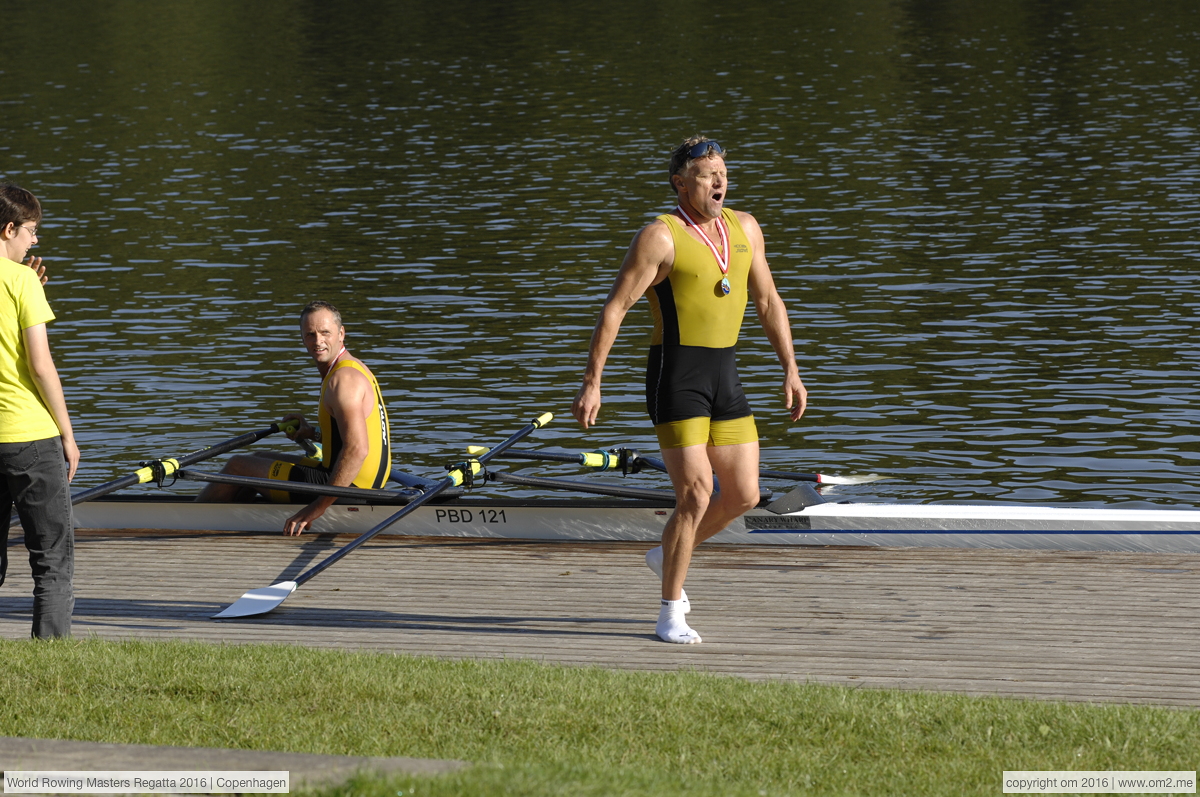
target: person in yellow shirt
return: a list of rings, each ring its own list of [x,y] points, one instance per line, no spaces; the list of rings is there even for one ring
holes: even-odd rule
[[[11,514],[14,504],[22,525],[34,580],[33,638],[70,637],[73,608],[73,529],[69,483],[75,475],[80,457],[57,369],[49,348],[46,324],[55,318],[43,291],[44,273],[39,257],[23,262],[30,248],[37,244],[42,213],[40,202],[30,191],[5,182],[0,188],[0,451],[0,552],[6,553],[0,566],[0,584],[7,571],[7,543]]]
[[[391,458],[388,420],[379,384],[371,370],[346,350],[344,328],[339,310],[327,301],[314,301],[301,310],[300,325],[303,342],[323,378],[318,408],[318,426],[311,426],[301,413],[287,414],[283,420],[299,420],[299,428],[288,436],[295,440],[311,439],[322,443],[322,460],[279,454],[242,454],[232,457],[221,472],[236,475],[280,480],[280,488],[263,491],[268,499],[282,503],[302,503],[306,497],[286,490],[287,481],[378,489],[384,487],[390,474]],[[310,529],[336,499],[322,495],[285,521],[284,534],[295,536]],[[233,485],[211,483],[199,494],[197,501],[224,502],[252,499],[255,491]]]
[[[647,406],[676,495],[676,508],[663,530],[662,545],[647,553],[647,564],[661,577],[661,605],[655,633],[664,641],[691,645],[702,640],[684,619],[691,606],[683,587],[693,550],[759,501],[759,446],[756,425],[736,370],[735,349],[748,300],[752,304],[784,371],[783,396],[793,422],[803,414],[807,395],[798,373],[787,312],[768,267],[762,230],[751,214],[724,207],[729,185],[724,150],[718,142],[696,135],[675,148],[669,164],[669,181],[679,203],[673,211],[658,217],[635,236],[604,305],[592,336],[584,379],[571,410],[584,429],[596,423],[601,401],[601,374],[625,315],[643,294],[648,298],[654,321],[646,378]],[[714,471],[722,489],[714,494]]]

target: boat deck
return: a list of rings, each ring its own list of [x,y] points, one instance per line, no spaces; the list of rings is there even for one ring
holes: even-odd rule
[[[1122,553],[873,548],[712,546],[698,551],[687,586],[695,608],[689,619],[706,641],[698,646],[674,646],[659,642],[652,634],[658,599],[656,579],[642,562],[648,544],[536,542],[434,538],[377,538],[302,587],[279,608],[263,617],[224,621],[209,618],[247,591],[292,577],[353,537],[326,535],[298,537],[228,532],[198,534],[138,530],[122,532],[81,531],[77,536],[75,633],[77,637],[187,639],[236,643],[265,642],[391,651],[451,658],[529,658],[550,662],[643,670],[695,669],[743,677],[1085,701],[1200,706],[1200,640],[1193,630],[1200,611],[1200,554]],[[0,591],[0,635],[15,640],[29,635],[32,583],[20,539],[13,539],[8,581]]]

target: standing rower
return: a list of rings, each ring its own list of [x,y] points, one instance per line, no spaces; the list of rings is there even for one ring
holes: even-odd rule
[[[671,213],[660,216],[635,236],[604,305],[590,342],[588,366],[571,411],[585,429],[595,423],[601,405],[601,374],[625,315],[641,296],[646,294],[655,320],[646,375],[646,403],[676,495],[676,508],[664,527],[662,546],[647,552],[647,564],[662,578],[662,598],[656,634],[666,642],[689,644],[702,641],[684,619],[691,606],[683,589],[693,550],[759,501],[759,444],[755,421],[737,375],[735,349],[748,299],[753,301],[760,322],[784,370],[784,404],[795,422],[806,407],[806,390],[798,374],[787,312],[768,267],[762,230],[751,214],[724,208],[728,183],[724,148],[717,142],[698,135],[686,140],[672,154],[668,176],[679,203]],[[720,481],[720,492],[713,493],[713,472]]]
[[[300,325],[303,342],[322,376],[318,427],[311,426],[301,413],[290,413],[282,421],[297,420],[300,428],[287,434],[293,439],[322,441],[322,460],[283,454],[241,454],[231,457],[222,472],[228,474],[304,483],[379,489],[387,483],[391,465],[388,420],[378,382],[366,365],[346,351],[345,332],[340,312],[328,302],[314,301],[301,310]],[[284,534],[295,536],[309,529],[337,499],[321,495],[284,522]],[[206,485],[196,500],[208,502],[227,502],[252,499],[256,490],[232,485],[215,483]],[[301,503],[305,498],[287,491],[284,483],[277,489],[263,491],[271,501]]]

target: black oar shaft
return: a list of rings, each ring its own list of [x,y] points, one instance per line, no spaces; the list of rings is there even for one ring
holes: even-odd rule
[[[818,474],[806,474],[785,472],[765,469],[760,469],[760,477],[805,482],[820,483],[820,478]],[[638,455],[636,461],[657,471],[666,472],[665,463],[655,458]]]
[[[820,483],[821,481],[819,474],[804,474],[762,469],[759,476],[770,478],[804,482]]]
[[[316,496],[331,496],[341,498],[360,499],[365,501],[405,503],[421,494],[421,490],[409,489],[400,491],[368,489],[267,479],[185,469],[181,469],[175,473],[178,478],[191,481],[226,484],[252,488],[259,491],[274,490]]]
[[[159,460],[159,462],[173,462],[173,470],[208,459],[257,441],[280,430],[279,424],[272,424],[270,427],[238,436],[229,440],[189,454],[184,455],[175,460]],[[154,468],[147,466],[140,469],[134,473],[108,483],[74,494],[70,502],[74,505],[87,501],[127,487],[148,482],[154,478]]]
[[[491,472],[488,476],[489,480],[507,483],[552,489],[559,489],[613,496],[664,501],[671,505],[676,504],[676,497],[673,491],[631,487],[602,483],[529,476],[502,472]],[[773,494],[768,488],[760,488],[760,503],[770,500]],[[714,478],[714,487],[719,489],[719,485]]]
[[[403,508],[313,567],[298,576],[294,580],[297,587],[319,574],[355,549],[408,515],[432,499],[444,490],[462,483],[463,474],[460,466],[430,490],[412,501]],[[552,416],[548,413],[530,423],[503,442],[469,463],[462,463],[469,469],[473,469],[476,463],[480,466],[504,451],[535,430],[548,423]]]
[[[298,576],[294,580],[297,586],[303,584],[346,556],[352,551],[429,501],[443,490],[456,484],[453,479],[447,478],[438,483],[436,487],[408,503],[405,507],[389,517],[313,567]]]
[[[582,464],[580,454],[575,453],[548,451],[532,451],[516,449],[511,449],[505,453],[505,458],[538,461],[552,461],[576,464]]]
[[[808,474],[785,472],[760,468],[760,477],[806,482],[819,483],[820,479],[819,474]],[[661,472],[666,472],[665,463],[658,459],[638,454],[634,462]]]
[[[141,470],[137,472],[113,481],[72,495],[71,500],[72,506],[115,491],[142,483],[140,476]]]
[[[605,458],[605,454],[616,459],[620,451],[628,451],[631,459],[629,465],[645,467],[662,472],[666,472],[665,464],[661,460],[636,453],[629,449],[615,449],[610,452],[585,452],[573,453],[537,450],[518,450],[507,451],[505,457],[509,459],[552,461],[584,465],[588,467],[616,467]],[[805,474],[763,469],[759,471],[761,477],[805,482],[822,483],[820,474]]]
[[[635,467],[639,465],[661,472],[666,473],[667,469],[664,462],[658,459],[638,454],[631,464]]]
[[[511,449],[504,454],[507,459],[518,459],[538,461],[554,461],[575,464],[602,471],[616,468],[620,466],[620,460],[618,454],[614,452],[598,450],[594,451],[585,451],[573,453],[553,451]],[[471,446],[467,449],[469,454],[475,455],[486,451],[486,447],[476,446]]]
[[[178,458],[179,467],[185,467],[257,441],[265,437],[280,431],[280,424],[273,424],[267,428],[244,434],[229,440],[183,456]]]
[[[676,498],[673,491],[649,489],[570,480],[528,476],[503,472],[490,472],[488,478],[498,482],[551,489],[559,489],[619,497],[623,497],[658,501],[670,506],[675,504]]]

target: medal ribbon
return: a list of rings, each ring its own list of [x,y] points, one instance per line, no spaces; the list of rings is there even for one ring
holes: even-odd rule
[[[330,364],[328,370],[324,372],[323,378],[329,374],[333,369],[343,355],[347,353],[347,348],[343,345],[340,350],[338,354]]]
[[[729,234],[727,225],[722,217],[717,217],[717,226],[723,246],[724,257],[722,257],[714,243],[701,227],[695,223],[680,204],[676,208],[686,221],[687,225],[696,229],[714,256],[722,273],[727,275],[729,267]]]

